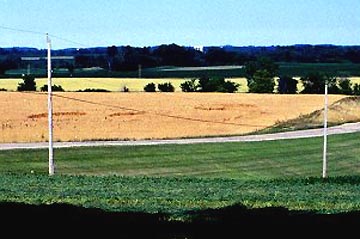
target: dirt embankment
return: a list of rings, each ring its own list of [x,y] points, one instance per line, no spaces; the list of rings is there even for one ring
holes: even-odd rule
[[[339,100],[329,105],[328,110],[328,125],[334,125],[349,123],[360,122],[360,97],[356,96],[351,97],[346,97]],[[322,127],[324,122],[324,110],[323,108],[307,114],[301,115],[296,118],[280,122],[273,126],[274,127],[282,129],[300,129],[311,128]]]

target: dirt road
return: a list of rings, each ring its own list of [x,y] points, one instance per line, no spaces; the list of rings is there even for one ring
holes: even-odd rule
[[[303,138],[318,137],[324,135],[324,129],[310,129],[308,130],[303,130],[286,132],[270,134],[254,135],[240,136],[218,137],[202,138],[180,139],[158,140],[149,140],[127,141],[97,141],[75,142],[56,142],[54,145],[55,148],[86,147],[105,146],[122,146],[153,145],[180,144],[212,143],[233,142],[267,141],[272,140],[292,139]],[[351,133],[360,132],[360,122],[358,123],[351,123],[327,128],[328,135]],[[43,142],[41,143],[12,143],[0,144],[0,150],[26,149],[47,148],[49,143]]]

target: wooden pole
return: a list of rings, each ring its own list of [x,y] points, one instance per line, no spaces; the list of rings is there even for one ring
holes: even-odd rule
[[[51,65],[51,42],[49,37],[47,33],[47,61],[48,85],[48,118],[49,138],[49,175],[51,176],[55,174],[54,158],[53,149],[53,115],[52,94],[52,86]]]
[[[329,85],[325,84],[325,88],[324,105],[324,138],[323,155],[323,170],[322,177],[325,178],[327,177],[327,129],[328,111],[328,86]]]

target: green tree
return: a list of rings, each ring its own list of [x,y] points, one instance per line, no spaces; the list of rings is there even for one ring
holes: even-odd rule
[[[297,85],[298,81],[293,78],[289,76],[281,76],[278,81],[278,93],[283,94],[293,94],[297,93]]]
[[[64,92],[64,90],[61,85],[52,85],[52,89],[51,87],[52,91],[56,92],[54,91],[60,92]],[[44,85],[39,89],[43,92],[47,92],[48,90],[48,85],[46,84]]]
[[[258,72],[260,70],[266,70],[271,77],[274,77],[278,75],[279,67],[278,65],[273,62],[270,58],[262,57],[255,61],[250,61],[245,63],[245,74],[247,79],[250,80],[253,78],[257,71]]]
[[[229,81],[225,81],[225,78],[221,77],[211,78],[205,77],[201,77],[199,80],[199,85],[198,87],[200,92],[216,92],[233,93],[237,91],[240,85],[237,83]]]
[[[118,50],[116,46],[115,45],[107,47],[108,65],[109,71],[112,71],[112,67],[115,56],[118,54]]]
[[[357,84],[354,84],[353,90],[353,94],[356,95],[360,95],[360,84],[356,83]]]
[[[17,68],[17,64],[16,59],[13,58],[15,57],[13,57],[8,56],[8,57],[4,58],[6,59],[0,60],[0,75],[4,75],[6,71],[11,69],[15,69]]]
[[[339,88],[340,94],[351,95],[354,93],[352,88],[352,84],[348,78],[341,78],[339,81]]]
[[[164,92],[174,92],[175,90],[174,86],[169,82],[166,83],[158,84],[158,87],[159,91]]]
[[[35,77],[31,75],[24,75],[23,78],[23,82],[20,82],[18,85],[17,90],[20,91],[36,91],[36,86]]]
[[[212,79],[208,78],[210,77],[204,76],[199,79],[199,91],[202,92],[215,92],[217,91],[217,87],[219,83],[218,80],[218,78],[214,79]]]
[[[223,92],[228,93],[233,93],[237,91],[240,86],[240,84],[230,81],[224,81],[222,87],[222,91],[219,92]]]
[[[273,76],[266,70],[259,70],[257,71],[256,71],[252,79],[248,84],[250,94],[251,93],[273,93],[274,89],[275,83]]]
[[[181,82],[180,88],[181,88],[183,92],[194,92],[198,91],[199,86],[196,81],[196,79],[193,79],[186,81],[182,83]]]
[[[279,66],[276,64],[269,58],[262,57],[256,61],[252,61],[245,63],[245,73],[247,80],[250,93],[273,93],[274,87],[275,86],[274,77],[278,74]]]
[[[337,94],[339,93],[339,89],[336,83],[336,79],[335,77],[331,77],[321,73],[311,73],[306,76],[301,78],[300,80],[302,81],[304,88],[301,92],[301,93],[308,94],[322,94],[324,93],[325,83],[329,84],[328,85],[329,93],[332,94]]]
[[[153,83],[149,83],[144,87],[144,91],[147,92],[155,92],[156,90],[156,85]]]
[[[181,84],[182,91],[185,92],[216,92],[233,93],[237,91],[240,84],[230,81],[225,81],[225,78],[221,77],[211,78],[204,76],[198,80],[198,84],[196,79],[193,79],[185,82]]]

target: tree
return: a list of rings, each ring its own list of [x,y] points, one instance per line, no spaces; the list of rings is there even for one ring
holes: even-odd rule
[[[158,89],[162,92],[174,92],[175,90],[174,86],[169,82],[168,83],[158,84]]]
[[[256,61],[250,61],[245,64],[245,74],[248,82],[249,92],[252,93],[273,93],[274,87],[275,86],[274,77],[278,74],[279,66],[272,61],[268,58],[261,57]]]
[[[205,76],[204,76],[199,79],[199,91],[202,92],[215,92],[217,88],[217,84],[216,84],[213,79],[212,81],[209,77]]]
[[[54,91],[60,92],[64,92],[64,90],[61,85],[52,85],[52,89],[51,87],[52,91],[56,92]],[[46,84],[44,85],[39,89],[43,92],[47,92],[48,90],[48,85]]]
[[[130,91],[128,87],[126,86],[123,87],[123,92],[129,92]]]
[[[297,85],[298,81],[293,78],[289,76],[283,76],[279,78],[278,83],[278,92],[281,94],[295,94],[297,91]]]
[[[112,71],[112,64],[116,55],[117,55],[118,51],[117,47],[113,45],[114,46],[107,47],[108,64],[109,70],[110,71]]]
[[[348,78],[343,78],[339,80],[339,90],[340,92],[338,93],[348,95],[352,95],[354,92],[352,88],[352,84]]]
[[[200,61],[197,56],[202,53],[200,53],[193,48],[191,47],[183,47],[175,44],[172,44],[168,45],[161,45],[155,49],[154,50],[152,54],[156,57],[160,59],[161,59],[161,65],[182,66],[196,66],[200,65]]]
[[[205,57],[205,59],[208,65],[230,65],[235,63],[236,61],[236,55],[238,55],[234,52],[229,52],[224,49],[220,48],[211,48],[206,52]]]
[[[36,86],[35,77],[31,75],[24,75],[23,78],[23,82],[19,83],[17,89],[19,91],[36,91]]]
[[[356,95],[360,95],[360,84],[356,83],[355,85],[354,83],[353,94]]]
[[[329,93],[332,94],[337,94],[339,93],[339,89],[336,83],[336,78],[325,75],[321,73],[313,73],[299,79],[302,81],[304,88],[301,92],[301,93],[308,94],[322,94],[324,93],[325,83],[329,84],[328,85]]]
[[[233,93],[237,91],[240,84],[230,81],[225,81],[224,77],[211,78],[204,76],[198,80],[198,84],[196,79],[192,79],[181,84],[180,87],[181,87],[183,92],[216,92]]]
[[[247,79],[251,81],[252,77],[253,78],[257,71],[262,70],[266,70],[271,77],[275,77],[278,73],[279,69],[279,66],[273,62],[270,58],[262,57],[257,60],[258,61],[254,61],[246,62],[245,65],[245,74]]]
[[[156,85],[153,83],[149,83],[144,87],[144,91],[147,92],[156,92]]]
[[[240,84],[230,81],[226,81],[224,82],[223,83],[222,88],[223,88],[221,92],[229,93],[233,93],[237,91],[240,86]]]
[[[0,61],[0,75],[4,75],[6,71],[12,69],[16,69],[17,67],[17,65],[16,60],[10,57],[5,58],[4,60]]]
[[[275,84],[273,77],[267,70],[260,70],[256,71],[252,79],[248,85],[250,94],[251,93],[273,93]]]
[[[196,79],[193,79],[186,81],[182,83],[181,82],[180,88],[181,88],[183,92],[194,92],[198,91],[199,86],[196,82]]]

